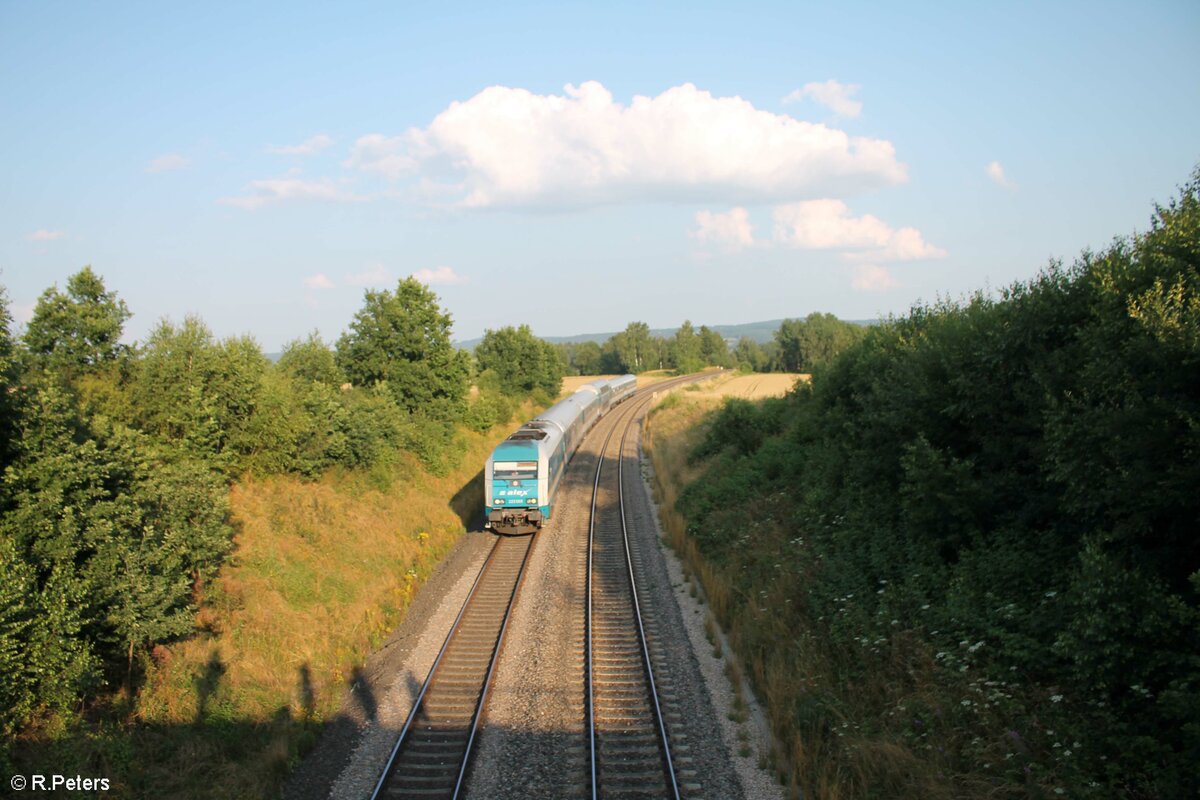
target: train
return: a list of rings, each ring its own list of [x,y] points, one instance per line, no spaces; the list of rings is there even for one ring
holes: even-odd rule
[[[485,528],[501,534],[528,534],[539,529],[551,518],[556,491],[569,462],[587,432],[600,417],[632,395],[636,389],[636,376],[629,374],[616,377],[592,381],[523,425],[496,447],[485,463],[484,478]]]

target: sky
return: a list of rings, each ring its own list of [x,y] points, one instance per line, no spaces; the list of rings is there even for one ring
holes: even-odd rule
[[[505,325],[528,324],[543,337],[618,330],[634,319],[661,326],[740,323],[829,312],[850,320],[904,313],[916,303],[994,290],[1148,228],[1154,205],[1169,203],[1200,162],[1200,10],[1198,2],[610,3],[107,3],[0,0],[0,279],[19,327],[44,291],[89,264],[131,308],[126,339],[141,340],[160,320],[199,315],[219,337],[251,333],[268,353],[315,330],[331,342],[347,327],[368,289],[387,289],[411,274],[435,290],[462,340]]]

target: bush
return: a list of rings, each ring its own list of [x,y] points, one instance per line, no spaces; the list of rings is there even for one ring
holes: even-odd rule
[[[866,674],[882,668],[866,656],[918,636],[937,652],[950,687],[959,671],[1006,688],[1019,675],[1019,695],[962,707],[957,724],[983,738],[996,708],[1033,743],[1029,773],[1045,786],[1070,786],[1073,796],[1183,797],[1200,791],[1193,765],[1200,760],[1200,593],[1200,542],[1194,534],[1200,506],[1200,269],[1200,172],[1175,204],[1157,209],[1151,231],[1097,255],[1085,253],[1071,269],[1056,265],[993,298],[979,294],[962,303],[936,303],[871,328],[815,374],[812,388],[760,409],[740,400],[726,403],[693,455],[708,460],[704,477],[686,489],[678,505],[706,559],[729,569],[738,599],[779,584],[764,560],[800,575],[783,613],[797,615],[785,626],[826,641],[847,674]],[[786,520],[786,540],[748,535],[747,520],[761,517]],[[1070,740],[1070,758],[1049,742]],[[960,744],[964,765],[974,745]]]

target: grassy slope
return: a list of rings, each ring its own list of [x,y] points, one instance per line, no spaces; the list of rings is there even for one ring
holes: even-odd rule
[[[864,798],[1043,797],[1041,786],[1001,789],[988,777],[994,769],[1022,768],[1024,743],[1008,741],[1001,703],[962,705],[963,698],[978,698],[982,692],[998,693],[997,687],[975,687],[971,677],[940,669],[933,651],[914,638],[899,635],[886,649],[864,640],[862,658],[850,658],[827,645],[794,602],[804,577],[785,568],[794,534],[789,532],[790,507],[786,497],[765,498],[752,509],[740,509],[728,526],[730,535],[741,534],[734,559],[719,563],[705,557],[687,533],[689,521],[675,506],[685,486],[702,478],[712,462],[689,460],[689,455],[702,440],[720,399],[683,394],[659,406],[647,422],[646,448],[654,467],[656,498],[668,541],[703,586],[715,614],[768,710],[781,750],[774,755],[774,768],[795,797]],[[756,595],[745,590],[747,584],[760,590]],[[922,729],[913,733],[913,719]]]
[[[433,477],[411,463],[394,475],[330,474],[311,484],[287,477],[243,480],[231,490],[237,548],[205,595],[196,636],[156,650],[134,704],[119,696],[107,698],[83,720],[59,721],[23,740],[17,765],[30,773],[54,768],[65,773],[107,776],[114,781],[115,796],[193,798],[275,797],[289,767],[315,739],[321,723],[334,712],[365,658],[401,620],[416,589],[465,530],[464,523],[482,504],[481,468],[489,450],[509,431],[506,425],[485,436],[466,433],[459,466],[444,477]]]

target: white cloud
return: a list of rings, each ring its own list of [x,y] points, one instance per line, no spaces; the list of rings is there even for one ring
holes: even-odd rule
[[[27,235],[27,239],[31,241],[41,242],[52,241],[64,238],[66,235],[66,231],[53,231],[44,229],[40,229]]]
[[[324,134],[318,134],[297,145],[267,146],[267,152],[273,154],[299,156],[313,155],[330,146],[335,142],[332,138]]]
[[[328,290],[335,288],[335,284],[326,276],[322,272],[318,274],[304,278],[303,282],[306,287],[310,289]]]
[[[329,179],[307,181],[290,174],[283,178],[251,181],[247,187],[249,193],[241,196],[219,198],[217,202],[249,210],[254,210],[270,205],[296,201],[317,201],[352,202],[366,199],[345,190]]]
[[[343,166],[380,173],[392,179],[399,179],[418,170],[421,163],[419,158],[411,152],[420,149],[420,132],[411,128],[407,134],[393,137],[387,137],[381,134],[369,134],[358,138],[352,147],[350,158],[343,162]],[[433,155],[432,151],[427,151],[426,155]]]
[[[347,274],[346,278],[346,282],[353,286],[378,286],[388,284],[392,282],[392,276],[389,270],[383,264],[374,264],[367,270],[363,272],[354,274]]]
[[[175,153],[169,153],[157,157],[151,160],[146,166],[145,171],[149,173],[156,173],[179,170],[187,167],[190,163],[190,159],[182,155]]]
[[[805,84],[802,88],[793,91],[782,99],[785,104],[802,101],[809,98],[816,102],[829,108],[838,116],[856,118],[862,113],[862,102],[850,98],[862,88],[859,84],[842,84],[834,79],[823,82],[812,82]]]
[[[412,273],[412,277],[423,283],[430,285],[441,284],[446,285],[466,283],[466,279],[456,274],[453,269],[447,266],[440,266],[433,269],[425,268]]]
[[[881,266],[869,264],[864,264],[856,267],[852,281],[852,287],[857,290],[864,291],[884,291],[895,288],[899,285],[889,270]]]
[[[985,171],[989,178],[998,185],[1009,190],[1016,190],[1016,183],[1007,177],[1001,164],[997,161],[992,161],[986,166]]]
[[[689,84],[671,88],[656,97],[637,96],[627,105],[616,102],[605,86],[591,80],[577,87],[567,84],[564,95],[538,95],[523,89],[495,85],[462,102],[454,102],[426,127],[390,137],[375,133],[356,140],[345,166],[378,173],[393,179],[411,178],[453,188],[454,203],[468,207],[527,206],[561,208],[631,201],[697,202],[717,199],[750,202],[790,200],[807,196],[839,196],[906,181],[906,167],[897,161],[893,145],[886,140],[851,136],[840,130],[757,109],[741,97],[716,97]]]
[[[746,208],[736,207],[725,213],[702,211],[696,213],[695,220],[697,227],[690,235],[703,242],[729,246],[735,248],[752,246],[754,242],[753,235],[753,227],[750,223]]]
[[[845,203],[835,199],[821,199],[777,206],[773,212],[775,224],[774,237],[777,242],[802,249],[828,249],[844,251],[843,258],[848,261],[905,261],[945,257],[946,251],[926,242],[918,229],[907,227],[896,230],[872,215],[852,217]]]

